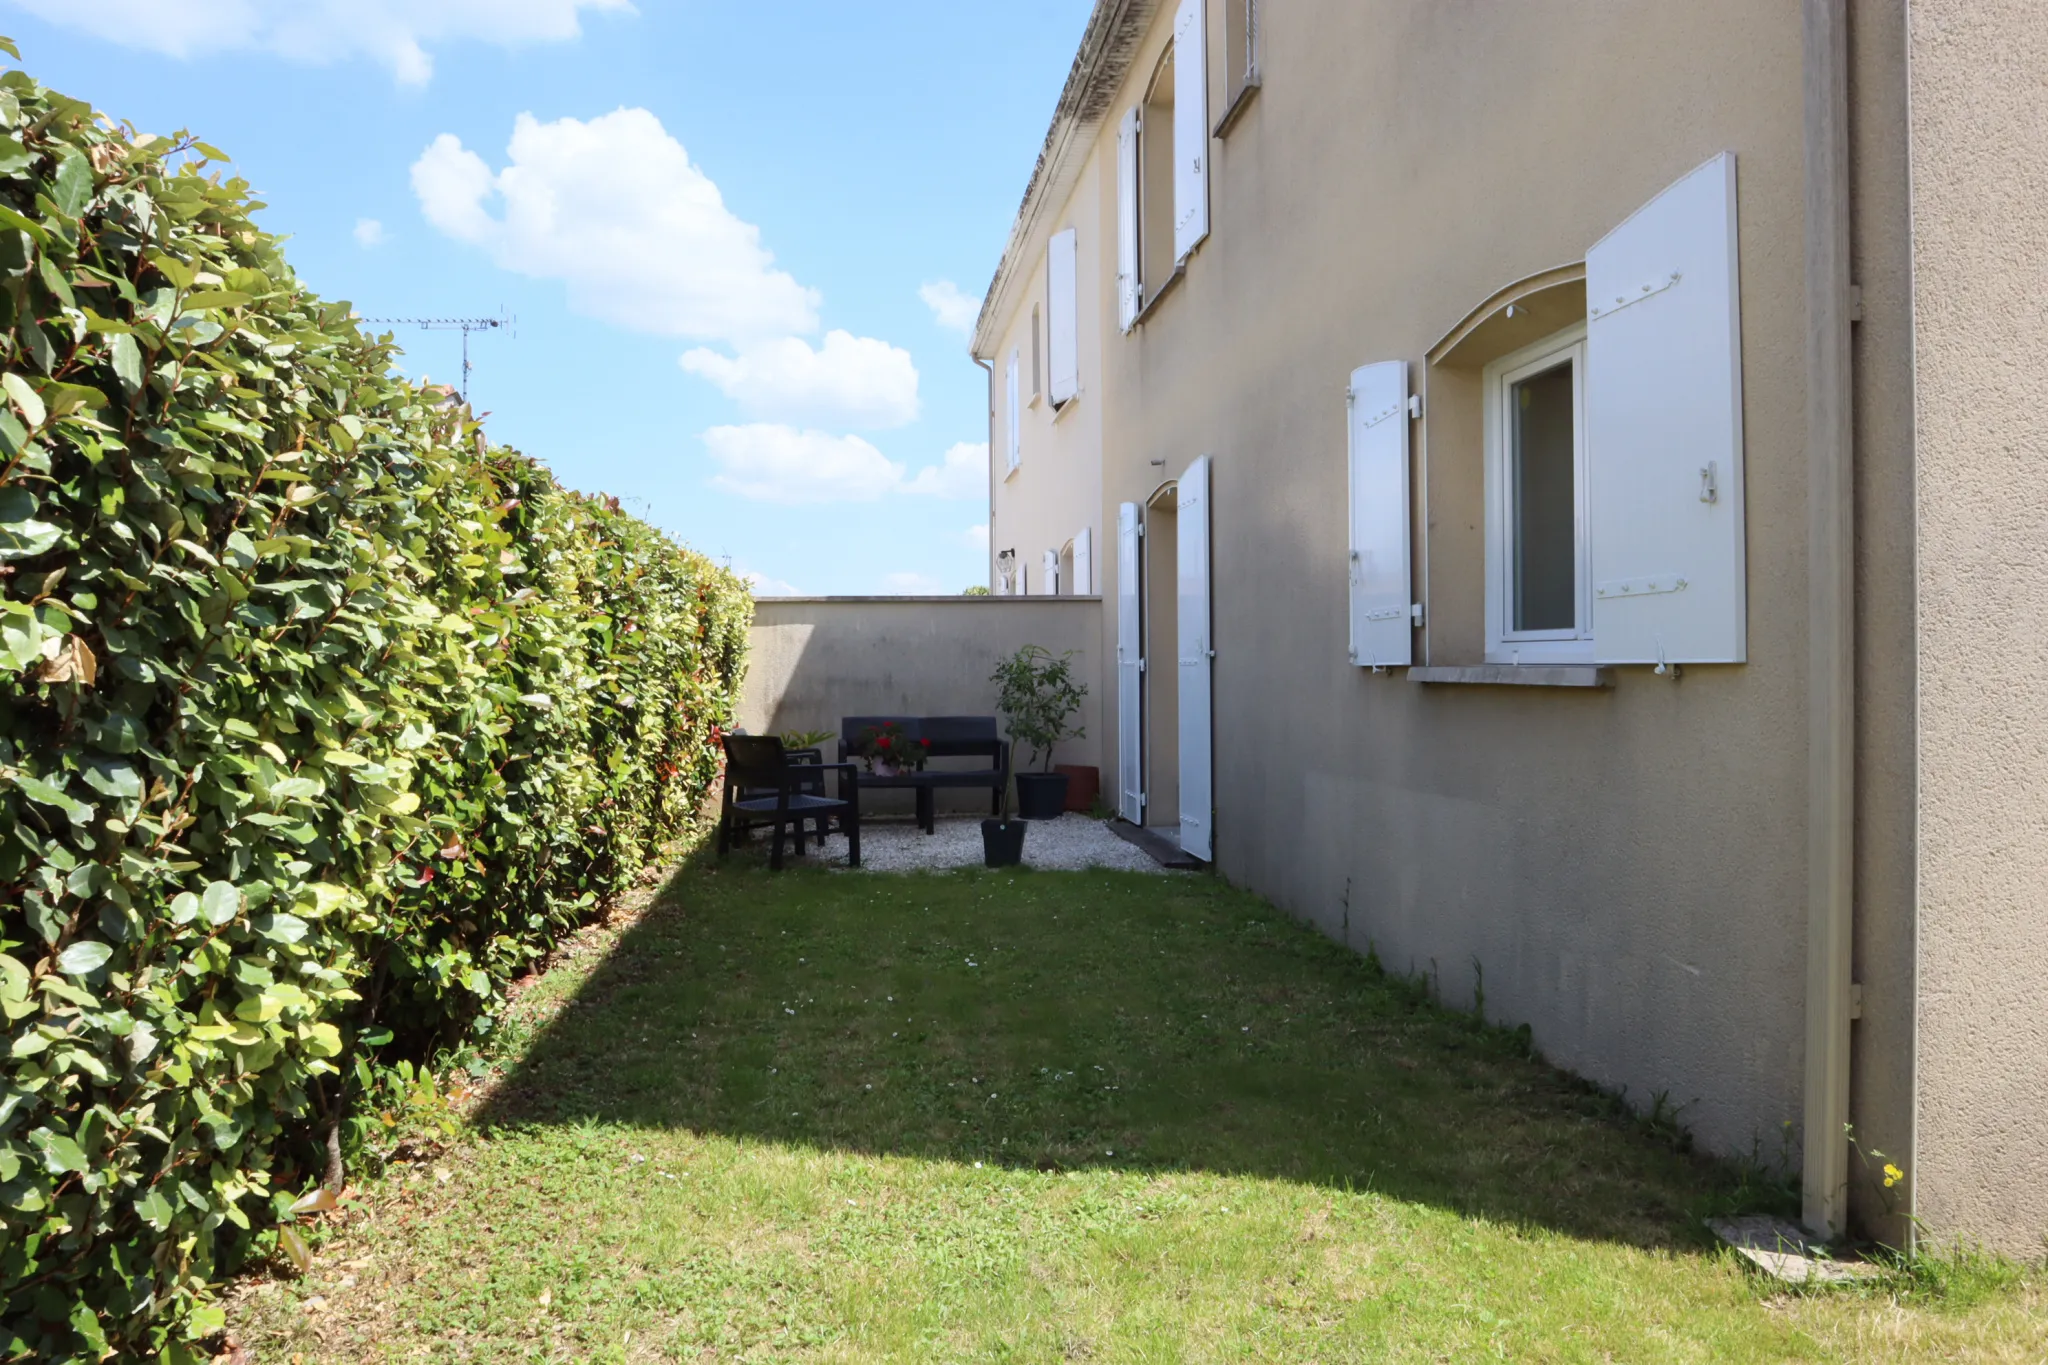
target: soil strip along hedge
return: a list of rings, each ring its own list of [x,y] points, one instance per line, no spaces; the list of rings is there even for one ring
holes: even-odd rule
[[[564,491],[532,460],[489,446],[465,408],[392,375],[393,347],[304,289],[252,214],[246,184],[206,170],[221,154],[191,140],[142,137],[12,70],[0,77],[0,853],[0,1003],[7,1049],[0,1089],[0,1358],[191,1357],[220,1320],[206,1287],[242,1259],[298,1242],[279,1222],[323,1180],[334,1181],[384,1068],[488,1026],[505,984],[629,878],[690,818],[717,769],[716,741],[740,682],[750,598],[737,578],[601,501]]]

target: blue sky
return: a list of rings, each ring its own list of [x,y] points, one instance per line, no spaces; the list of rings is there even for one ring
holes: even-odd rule
[[[1089,10],[1088,0],[898,0],[886,5],[627,0],[0,0],[1,23],[38,79],[150,132],[189,128],[234,157],[303,277],[324,296],[351,300],[364,317],[516,314],[517,334],[474,338],[471,397],[495,436],[545,460],[568,485],[611,493],[672,534],[761,578],[761,590],[818,593],[954,592],[985,579],[986,378],[966,355],[965,328],[991,275]],[[453,382],[459,369],[459,337],[399,328],[408,372]]]

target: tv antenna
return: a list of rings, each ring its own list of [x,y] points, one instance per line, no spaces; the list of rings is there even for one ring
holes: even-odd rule
[[[495,317],[479,318],[374,318],[362,319],[365,323],[388,325],[412,325],[428,331],[459,330],[462,337],[460,399],[467,405],[467,388],[472,367],[469,357],[469,339],[472,332],[488,331],[513,326],[517,318]]]

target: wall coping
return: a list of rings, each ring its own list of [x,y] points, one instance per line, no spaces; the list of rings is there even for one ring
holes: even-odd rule
[[[1100,604],[1104,599],[1101,595],[989,596],[956,594],[927,596],[912,595],[834,596],[756,596],[756,604],[807,604],[830,603],[861,604],[953,604],[960,605],[1082,603]]]

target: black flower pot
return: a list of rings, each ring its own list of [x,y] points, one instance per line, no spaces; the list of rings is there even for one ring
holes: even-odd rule
[[[1017,866],[1021,861],[1022,849],[1028,826],[1020,820],[985,819],[981,823],[984,845],[985,865],[990,868]]]
[[[1063,773],[1018,773],[1015,778],[1018,796],[1018,816],[1025,820],[1050,820],[1059,818],[1064,814],[1069,777]]]

